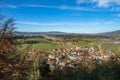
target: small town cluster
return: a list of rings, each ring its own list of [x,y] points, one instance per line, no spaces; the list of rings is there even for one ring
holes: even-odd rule
[[[39,57],[38,55],[36,56],[41,58],[41,56],[44,57],[46,57],[47,61],[47,65],[48,63],[50,67],[53,67],[61,70],[65,68],[76,68],[78,67],[77,64],[83,63],[85,64],[83,65],[88,64],[89,61],[92,61],[92,63],[101,65],[103,61],[106,62],[110,61],[112,60],[113,62],[117,60],[118,63],[120,63],[120,56],[116,55],[109,50],[104,50],[101,46],[101,45],[98,46],[98,50],[97,50],[93,47],[87,47],[77,46],[74,48],[69,48],[59,49],[55,49],[51,52],[49,54],[47,53],[41,54]],[[33,50],[29,50],[28,53],[36,53],[36,50],[32,49]],[[33,55],[32,57],[34,57]]]
[[[115,55],[113,54],[109,54],[104,51],[105,50],[101,48],[101,49],[98,50],[100,51],[96,51],[93,47],[89,48],[83,47],[75,47],[77,48],[62,49],[56,49],[48,55],[48,64],[52,67],[59,67],[61,69],[69,67],[73,68],[77,68],[76,65],[83,62],[91,61],[91,59],[94,63],[98,64],[102,64],[102,61],[106,61],[106,62],[115,57]]]

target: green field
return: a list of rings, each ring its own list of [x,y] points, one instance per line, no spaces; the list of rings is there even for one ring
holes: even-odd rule
[[[27,47],[30,46],[35,49],[37,49],[44,52],[49,52],[55,49],[60,48],[68,48],[78,46],[95,47],[93,48],[97,49],[98,42],[101,41],[102,38],[83,38],[79,40],[83,40],[87,42],[80,42],[82,41],[72,43],[71,45],[67,45],[67,44],[62,42],[58,42],[54,40],[50,40],[41,38],[29,38],[27,39],[26,40],[26,41],[31,40],[29,41],[35,40],[39,41],[39,43],[33,44],[23,44],[18,46],[19,49],[22,50],[26,50]],[[120,44],[116,44],[102,43],[103,48],[106,50],[108,49],[112,51],[112,53],[119,54],[120,54],[120,51],[118,49],[120,45]],[[75,38],[70,40],[74,40],[77,39],[78,41],[78,38]],[[22,39],[18,39],[18,41],[22,41]]]
[[[112,52],[116,54],[120,54],[120,50],[119,47],[120,49],[120,44],[111,44],[106,43],[102,45],[104,46],[103,47],[106,51],[108,49],[112,51]]]

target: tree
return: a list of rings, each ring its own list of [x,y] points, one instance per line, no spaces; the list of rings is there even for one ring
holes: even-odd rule
[[[14,28],[13,25],[14,27],[14,22],[13,18],[10,18],[8,19],[2,23],[1,22],[0,33],[0,42],[1,46],[0,49],[1,47],[1,52],[0,53],[5,54],[14,49],[15,47],[15,42],[16,42],[13,38],[13,32]]]
[[[12,79],[21,80],[25,80],[27,79],[29,70],[28,70],[30,66],[29,67],[29,63],[26,59],[26,55],[25,55],[17,50],[16,46],[17,46],[16,42],[17,42],[14,38],[14,29],[15,29],[14,27],[15,23],[14,25],[14,20],[13,18],[5,19],[0,14],[0,80],[2,79],[3,80],[14,80]]]

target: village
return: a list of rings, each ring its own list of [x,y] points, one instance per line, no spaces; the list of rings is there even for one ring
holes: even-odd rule
[[[99,51],[96,51],[92,46],[91,48],[83,47],[79,46],[79,47],[77,46],[76,48],[64,49],[56,49],[48,55],[48,64],[52,67],[58,67],[59,65],[60,69],[62,69],[68,67],[74,68],[78,68],[75,66],[80,63],[85,62],[84,60],[86,59],[87,60],[91,61],[91,59],[94,63],[98,64],[102,64],[102,61],[106,61],[106,62],[110,60],[114,54],[107,53],[103,50],[105,49],[100,48]]]
[[[116,55],[109,50],[104,50],[102,47],[102,45],[98,45],[98,50],[97,50],[93,47],[87,47],[77,46],[74,48],[68,48],[58,49],[54,49],[52,52],[48,53],[39,52],[38,50],[32,49],[27,51],[27,54],[28,52],[31,56],[30,55],[31,60],[39,58],[43,58],[43,57],[47,60],[47,64],[51,67],[55,69],[57,69],[62,70],[66,68],[70,68],[74,69],[79,68],[78,64],[86,65],[90,65],[88,64],[90,61],[94,64],[98,65],[102,65],[103,62],[107,62],[105,63],[112,61],[114,61],[115,58],[115,63],[120,63],[120,56]],[[37,52],[37,56],[36,54]]]

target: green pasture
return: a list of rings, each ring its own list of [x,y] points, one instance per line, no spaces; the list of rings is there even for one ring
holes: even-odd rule
[[[103,47],[105,50],[109,49],[110,50],[114,53],[116,54],[120,54],[120,44],[115,44],[105,43],[104,42]]]
[[[55,41],[51,41],[47,39],[37,38],[30,38],[25,40],[39,40],[40,42],[41,43],[31,44],[26,44],[18,45],[18,48],[21,50],[26,50],[27,47],[30,46],[41,51],[48,52],[52,51],[53,50],[59,48],[68,48],[78,46],[93,47],[96,49],[97,49],[98,42],[101,41],[101,38],[82,38],[82,40],[88,40],[91,42],[79,42],[73,43],[70,45],[65,44],[61,42],[62,43],[58,43]],[[111,53],[120,54],[120,52],[118,48],[120,48],[120,44],[115,44],[103,43],[102,45],[105,50],[109,49],[110,50],[113,52]]]

